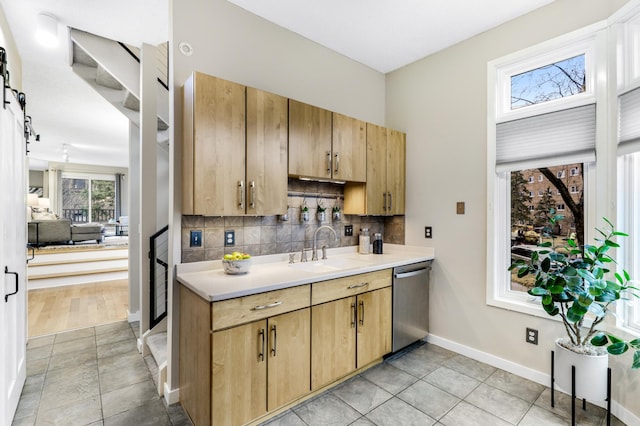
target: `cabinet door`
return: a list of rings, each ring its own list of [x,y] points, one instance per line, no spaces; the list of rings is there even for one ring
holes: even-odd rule
[[[323,178],[331,178],[331,140],[332,132],[331,128],[332,112],[294,100],[289,100],[289,175]]]
[[[311,380],[312,390],[315,390],[338,379],[347,375],[355,370],[356,326],[356,297],[354,296],[318,305],[312,306],[312,325],[311,329],[313,350],[311,360]]]
[[[387,161],[386,157],[387,141],[387,133],[386,128],[372,124],[367,123],[367,169],[366,192],[366,214],[371,215],[382,215],[387,214],[386,209],[386,196],[387,192],[386,181],[386,173]]]
[[[247,102],[247,110],[246,179],[247,183],[246,204],[246,213],[253,215],[273,215],[285,213],[287,209],[288,157],[288,108],[287,99],[283,97],[248,87],[246,96]]]
[[[386,168],[387,184],[388,198],[388,208],[386,214],[393,215],[405,214],[405,179],[406,147],[405,134],[395,130],[387,129],[387,163]]]
[[[391,287],[381,289],[363,294],[357,296],[357,367],[360,368],[380,358],[391,351],[391,342],[392,324],[391,320],[392,300],[392,292]]]
[[[267,412],[267,320],[262,320],[213,333],[212,344],[211,376],[212,382],[211,396],[212,412],[211,425],[236,425],[243,424],[262,415]]]
[[[333,122],[332,127],[333,131],[332,146],[332,178],[347,181],[366,182],[366,122],[337,113],[333,113]]]
[[[244,207],[240,201],[241,191],[247,190],[239,187],[245,185],[245,86],[200,73],[195,73],[193,104],[193,166],[189,172],[193,172],[193,214],[231,216],[244,214]]]
[[[267,408],[271,411],[309,392],[310,388],[310,307],[300,310],[268,318],[268,401]]]

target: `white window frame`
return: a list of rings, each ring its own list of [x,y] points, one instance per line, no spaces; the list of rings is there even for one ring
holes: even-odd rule
[[[636,194],[640,189],[640,152],[618,157],[618,177],[619,189],[618,194],[619,216],[618,221],[619,227],[629,234],[619,250],[619,257],[632,277],[637,278],[640,273],[640,261],[638,257],[640,253],[640,198]],[[618,311],[621,319],[618,325],[640,333],[640,301],[633,300],[628,303],[620,304]],[[640,282],[636,282],[635,286],[640,288]]]
[[[540,182],[543,182],[544,181],[544,177],[541,173],[538,178],[539,183]]]
[[[493,306],[516,311],[535,316],[550,318],[540,306],[539,301],[525,292],[511,290],[511,277],[507,268],[510,262],[510,172],[496,172],[496,127],[498,123],[540,114],[601,102],[604,90],[599,95],[596,76],[607,70],[606,55],[596,55],[596,49],[607,45],[607,22],[601,22],[488,63],[487,170],[487,273],[486,304]],[[585,53],[585,71],[587,75],[587,91],[579,94],[510,111],[510,76],[578,55]],[[584,163],[585,240],[592,240],[596,211],[591,201],[595,199],[596,187],[596,163]],[[597,108],[596,124],[598,128],[607,121],[606,108]],[[596,149],[607,141],[605,132],[596,132]]]
[[[632,277],[638,279],[640,272],[640,261],[638,257],[640,253],[640,198],[636,195],[640,188],[640,151],[630,154],[618,156],[617,169],[618,198],[617,202],[618,208],[618,227],[629,235],[618,250],[618,258]],[[632,2],[610,18],[616,31],[617,73],[617,95],[640,88],[640,9],[638,2]],[[627,303],[618,303],[616,325],[634,335],[640,335],[640,301],[634,300]],[[610,102],[614,107],[616,115],[619,114],[617,96],[613,96]],[[634,285],[640,288],[640,282],[636,281]],[[614,124],[619,124],[617,119]]]

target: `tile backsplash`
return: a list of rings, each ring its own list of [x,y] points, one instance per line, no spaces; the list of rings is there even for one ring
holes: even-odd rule
[[[331,208],[337,205],[342,206],[343,185],[329,183],[307,182],[289,179],[289,197],[288,220],[284,222],[280,216],[259,216],[217,217],[190,215],[182,215],[182,263],[209,260],[219,260],[226,253],[237,251],[245,252],[255,256],[280,253],[301,252],[303,248],[312,246],[314,233],[319,226],[328,225],[334,229],[339,237],[339,241],[335,242],[331,233],[325,229],[318,234],[318,247],[325,245],[331,248],[357,245],[360,228],[369,228],[370,234],[381,232],[385,242],[404,245],[404,216],[387,217],[346,215],[342,214],[340,220],[332,220]],[[190,247],[190,233],[193,229],[202,231],[202,247]],[[228,230],[233,230],[235,234],[235,246],[225,246],[224,234]],[[324,222],[319,222],[316,216],[318,201],[327,208]],[[305,203],[309,208],[309,220],[305,222],[301,220],[301,208]],[[353,225],[353,236],[345,236],[345,225]]]

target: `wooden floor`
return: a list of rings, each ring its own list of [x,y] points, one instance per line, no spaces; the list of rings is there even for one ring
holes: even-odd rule
[[[104,324],[127,319],[128,302],[129,298],[128,289],[128,279],[94,283],[30,290],[28,294],[28,331],[29,337],[40,336],[70,330]]]

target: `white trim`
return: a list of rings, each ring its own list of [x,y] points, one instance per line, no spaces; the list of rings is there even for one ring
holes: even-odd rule
[[[489,77],[495,78],[496,90],[496,110],[495,118],[497,122],[507,121],[544,113],[570,108],[595,102],[595,98],[597,91],[596,85],[595,64],[599,60],[596,56],[595,47],[597,32],[607,28],[607,21],[602,21],[553,39],[489,62]],[[510,105],[511,76],[579,55],[585,53],[585,70],[587,77],[587,91],[580,94],[513,110]]]
[[[167,405],[177,404],[180,400],[180,390],[179,388],[173,389],[170,388],[168,383],[166,382],[165,381],[164,388],[164,398]]]
[[[517,363],[504,359],[483,351],[451,341],[433,334],[429,334],[425,339],[428,343],[433,344],[492,366],[503,370],[515,375],[548,387],[551,380],[550,374],[538,371]],[[612,402],[612,414],[625,423],[625,424],[634,425],[640,424],[640,418],[635,415],[618,402],[614,400]],[[601,407],[605,407],[606,401],[588,401]],[[562,392],[557,387],[556,390]],[[549,364],[550,362],[550,353],[549,355]]]
[[[538,302],[526,293],[510,290],[510,276],[507,268],[510,263],[510,236],[507,231],[510,226],[509,208],[510,204],[510,174],[504,170],[516,170],[506,165],[496,172],[496,127],[500,120],[515,119],[517,115],[528,116],[586,101],[596,102],[596,150],[600,161],[609,157],[606,153],[598,150],[607,144],[606,78],[607,62],[606,48],[607,34],[607,20],[595,24],[532,47],[489,62],[487,68],[487,245],[486,304],[535,316],[549,318]],[[572,96],[565,102],[549,102],[505,113],[500,111],[509,98],[505,96],[505,76],[515,74],[517,70],[525,70],[536,63],[543,64],[553,63],[555,59],[569,58],[568,52],[578,53],[581,49],[589,51],[590,61],[587,70],[589,78],[593,78],[592,92],[583,97]],[[584,223],[585,241],[592,241],[594,234],[595,217],[603,217],[592,204],[597,192],[596,170],[595,163],[584,162],[584,198],[585,212]],[[574,160],[567,156],[565,164],[577,163],[591,158],[577,156]],[[552,158],[549,162],[558,165]],[[603,52],[596,56],[596,50]],[[517,164],[526,164],[524,160]]]
[[[88,172],[68,172],[62,171],[61,174],[62,178],[84,180],[98,180],[115,181],[115,174],[96,174]]]
[[[130,323],[138,321],[139,322],[141,318],[141,311],[139,310],[133,313],[128,310],[127,309],[128,318],[128,322]]]

